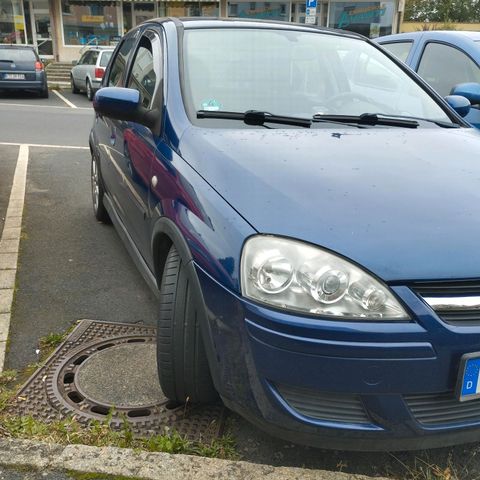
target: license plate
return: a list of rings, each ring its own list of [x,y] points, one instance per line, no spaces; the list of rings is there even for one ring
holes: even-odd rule
[[[458,381],[457,382],[456,395],[458,400],[462,402],[475,399],[480,397],[480,352],[476,352],[463,355],[461,359]]]
[[[25,79],[25,75],[24,74],[20,74],[8,73],[9,74],[5,74],[4,79],[9,80],[23,80]]]

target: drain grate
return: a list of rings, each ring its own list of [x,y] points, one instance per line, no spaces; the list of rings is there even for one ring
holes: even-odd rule
[[[94,419],[104,421],[112,409],[111,425],[119,429],[126,419],[136,436],[148,436],[174,430],[191,440],[210,441],[222,433],[226,410],[220,402],[204,406],[173,406],[162,393],[155,374],[156,366],[155,360],[156,328],[148,326],[82,320],[66,339],[49,358],[43,367],[36,371],[19,392],[14,408],[15,414],[28,415],[47,422],[74,416],[83,425]]]

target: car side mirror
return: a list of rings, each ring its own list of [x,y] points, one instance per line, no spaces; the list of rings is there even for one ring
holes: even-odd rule
[[[464,97],[468,99],[472,105],[480,104],[480,83],[470,82],[472,83],[464,83],[454,86],[451,92],[452,95],[459,95]]]
[[[94,109],[99,115],[108,117],[119,120],[135,122],[146,126],[150,128],[154,128],[159,120],[161,114],[157,109],[149,110],[142,106],[140,102],[141,98],[138,90],[120,87],[104,87],[97,91],[94,98],[93,105]]]
[[[467,116],[470,111],[471,107],[471,103],[466,97],[458,95],[450,95],[445,97],[446,102],[462,117]]]

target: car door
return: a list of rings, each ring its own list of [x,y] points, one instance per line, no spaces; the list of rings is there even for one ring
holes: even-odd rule
[[[145,260],[150,249],[150,238],[148,234],[148,227],[149,209],[148,204],[151,181],[150,173],[158,139],[158,132],[154,132],[149,128],[136,122],[119,122],[118,129],[118,138],[123,144],[123,156],[118,162],[124,176],[124,195],[120,198],[125,215],[125,226]],[[147,110],[153,110],[158,117],[162,115],[163,59],[163,54],[160,36],[156,31],[147,28],[142,35],[136,47],[126,83],[127,87],[140,91],[140,104]]]
[[[124,173],[120,166],[123,152],[118,149],[123,149],[123,140],[119,142],[120,121],[97,114],[95,118],[95,131],[97,135],[98,154],[100,162],[100,167],[104,183],[109,196],[113,203],[116,211],[122,221],[125,219],[125,213],[121,207],[122,203],[119,199],[124,195]],[[127,73],[129,59],[131,54],[134,50],[138,37],[138,30],[126,35],[115,51],[113,60],[106,73],[106,78],[103,85],[110,87],[124,87]]]
[[[454,45],[438,41],[430,41],[425,44],[418,64],[416,68],[417,73],[439,93],[443,98],[451,93],[453,87],[461,83],[473,82],[480,83],[480,67],[466,52]],[[480,129],[480,112],[479,105],[473,105],[470,112],[465,118],[470,123]]]
[[[89,59],[91,55],[91,51],[86,51],[82,56],[77,64],[73,69],[73,73],[75,84],[79,87],[83,87],[86,67],[88,64]]]

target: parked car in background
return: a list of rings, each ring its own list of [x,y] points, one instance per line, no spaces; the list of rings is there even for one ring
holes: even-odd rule
[[[73,93],[78,93],[81,91],[85,91],[89,100],[92,100],[95,93],[100,87],[105,70],[112,55],[114,48],[108,47],[92,47],[83,53],[80,59],[71,70],[71,88]]]
[[[464,118],[469,122],[480,129],[480,32],[448,31],[426,31],[391,35],[378,38],[374,40],[381,45],[414,70],[441,95],[457,94],[467,97],[472,104],[471,112]]]
[[[13,90],[36,91],[43,99],[49,96],[46,72],[43,64],[35,51],[32,47],[11,45],[0,45],[0,90]]]
[[[112,221],[148,284],[159,297],[157,360],[161,389],[174,405],[212,401],[219,395],[228,407],[273,434],[301,443],[332,448],[367,450],[416,449],[478,440],[480,429],[479,371],[480,355],[479,153],[480,135],[418,76],[371,41],[358,34],[279,22],[171,18],[147,21],[124,36],[110,62],[94,102],[96,117],[90,135],[92,201],[97,221]],[[467,99],[455,97],[453,101],[470,107]]]

